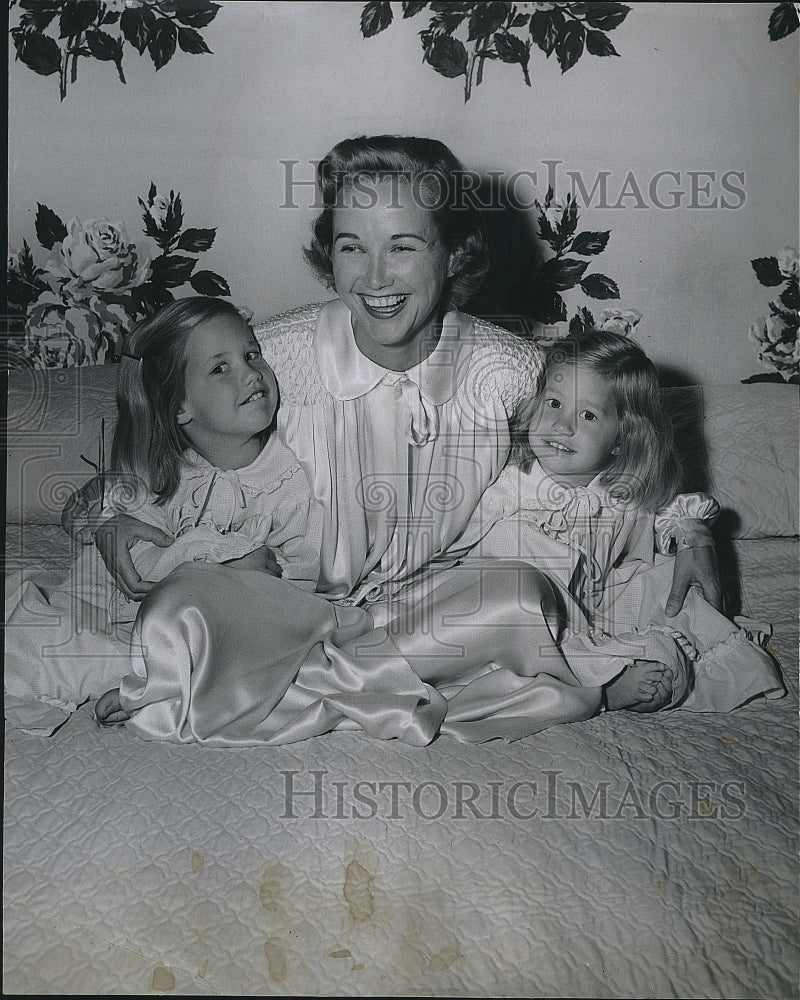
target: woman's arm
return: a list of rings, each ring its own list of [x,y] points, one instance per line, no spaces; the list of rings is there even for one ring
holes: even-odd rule
[[[62,515],[62,525],[76,537],[94,542],[110,574],[123,594],[130,600],[141,601],[155,583],[181,562],[200,558],[213,562],[222,562],[240,557],[258,544],[238,535],[223,536],[209,528],[194,529],[177,539],[164,508],[148,502],[134,504],[132,508],[136,515],[101,507],[101,484],[96,478],[70,500],[74,507],[69,517]],[[274,555],[267,549],[263,555],[264,569],[274,575],[281,575],[281,569]],[[135,563],[131,550],[137,546]]]
[[[137,542],[144,541],[159,547],[171,546],[173,539],[167,533],[153,525],[146,523],[126,514],[117,514],[104,522],[95,529],[92,538],[109,572],[122,593],[130,600],[141,601],[152,586],[155,581],[143,580],[135,567],[130,550]]]
[[[676,616],[682,608],[686,595],[691,587],[696,586],[701,590],[706,600],[717,610],[722,611],[722,587],[716,551],[712,541],[710,545],[682,548],[676,554],[673,573],[673,582],[665,610],[666,617],[671,618]]]
[[[143,580],[137,571],[130,553],[131,547],[139,541],[146,541],[161,547],[170,545],[173,538],[156,525],[146,523],[126,513],[107,511],[101,519],[97,515],[109,483],[109,477],[96,476],[86,483],[67,500],[61,515],[61,527],[74,539],[85,544],[94,542],[110,574],[123,594],[131,600],[141,601],[152,585],[152,581]]]
[[[718,610],[722,610],[722,587],[714,540],[710,529],[719,514],[719,503],[707,494],[698,493],[679,496],[656,515],[655,526],[657,546],[661,552],[675,552],[672,587],[668,596],[665,612],[668,618],[675,617],[681,609],[690,587],[698,587],[707,601]]]

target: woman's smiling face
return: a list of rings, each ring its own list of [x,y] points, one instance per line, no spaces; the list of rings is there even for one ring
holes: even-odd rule
[[[363,181],[342,191],[342,204],[333,210],[332,266],[336,291],[351,313],[356,344],[367,357],[386,368],[404,370],[418,363],[433,351],[440,334],[437,324],[442,315],[445,284],[450,274],[450,256],[438,233],[432,214],[420,201],[418,186],[391,178]]]

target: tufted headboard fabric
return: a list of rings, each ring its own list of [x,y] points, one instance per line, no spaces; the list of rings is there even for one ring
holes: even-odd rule
[[[674,425],[678,447],[686,473],[686,489],[711,492],[727,512],[726,531],[738,538],[798,536],[798,387],[767,383],[744,385],[692,386],[662,390]],[[101,420],[105,417],[105,448],[109,457],[115,417],[116,365],[58,370],[10,372],[7,416],[8,438],[7,521],[11,523],[58,523],[66,497],[92,474],[92,469],[81,457],[97,462]]]

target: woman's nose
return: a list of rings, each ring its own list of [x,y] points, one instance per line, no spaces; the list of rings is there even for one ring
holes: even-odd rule
[[[378,254],[373,256],[369,262],[367,277],[369,284],[372,288],[378,289],[382,288],[391,283],[391,277],[388,272],[386,262],[382,255]]]

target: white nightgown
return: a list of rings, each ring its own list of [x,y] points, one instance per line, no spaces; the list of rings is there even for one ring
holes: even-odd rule
[[[538,389],[542,363],[538,348],[490,324],[453,312],[447,314],[441,339],[429,357],[406,373],[391,372],[368,360],[356,347],[348,309],[338,301],[289,313],[256,330],[265,356],[276,373],[281,393],[277,430],[307,471],[324,516],[319,592],[336,603],[336,615],[369,613],[376,625],[373,632],[356,635],[347,647],[349,690],[369,681],[375,690],[387,682],[401,699],[411,690],[418,717],[425,706],[425,723],[412,726],[413,741],[422,741],[436,712],[449,713],[441,730],[466,740],[521,737],[556,723],[588,718],[600,708],[600,687],[581,687],[553,642],[557,619],[549,581],[522,563],[459,567],[436,561],[465,527],[483,491],[500,473],[510,449],[509,422]],[[306,660],[280,701],[253,682],[271,661],[275,642],[286,641],[275,615],[280,596],[274,583],[233,575],[221,567],[182,568],[145,598],[136,628],[148,645],[169,650],[168,660],[190,663],[223,659],[227,691],[237,690],[241,725],[215,729],[213,694],[209,690],[203,719],[195,690],[186,692],[197,708],[192,728],[173,716],[160,718],[149,731],[151,738],[196,739],[220,745],[302,739],[328,728],[359,727],[378,737],[403,736],[402,712],[392,717],[376,699],[372,712],[338,718],[327,709],[343,679],[323,661]],[[230,600],[221,608],[213,597],[225,588]],[[409,664],[419,678],[417,689],[407,682]],[[136,714],[136,731],[145,734]]]
[[[168,503],[158,506],[151,497],[117,507],[165,531],[175,541],[167,548],[139,541],[131,552],[141,578],[158,581],[142,605],[127,600],[115,586],[93,545],[83,547],[67,580],[55,590],[41,589],[31,579],[7,599],[5,710],[10,723],[44,734],[54,731],[80,703],[119,685],[121,702],[132,715],[128,728],[145,738],[241,745],[267,741],[281,729],[280,743],[326,731],[345,719],[368,730],[381,719],[381,734],[420,744],[431,740],[445,712],[444,700],[423,683],[387,642],[379,665],[372,659],[365,670],[348,653],[358,637],[381,638],[368,612],[358,608],[338,608],[314,593],[318,577],[322,517],[305,474],[290,451],[274,436],[251,465],[239,470],[218,470],[193,451],[187,451],[178,489]],[[282,577],[221,565],[245,555],[262,545],[269,545],[281,565]],[[166,595],[184,581],[190,605],[174,609]],[[301,667],[318,681],[312,693],[293,684]],[[253,619],[252,606],[238,597],[255,593],[261,615]],[[203,611],[218,621],[215,631],[204,628]]]
[[[558,642],[575,674],[585,683],[604,683],[608,678],[607,655],[621,636],[634,658],[648,658],[648,643],[658,636],[672,636],[691,666],[672,706],[695,711],[727,712],[760,694],[772,699],[785,693],[779,667],[764,647],[769,633],[734,625],[692,588],[681,611],[673,619],[665,616],[665,604],[672,585],[673,560],[666,554],[674,543],[675,528],[686,520],[712,521],[719,510],[715,500],[702,494],[682,496],[655,515],[603,487],[597,478],[586,487],[570,488],[557,484],[535,460],[528,474],[510,465],[486,493],[458,545],[475,557],[524,559],[547,573],[558,589],[563,629]]]
[[[7,577],[4,691],[11,703],[6,705],[8,718],[24,718],[32,728],[38,728],[37,717],[50,716],[49,731],[87,698],[95,698],[118,683],[129,670],[128,644],[139,604],[126,599],[108,573],[93,543],[81,546],[69,575],[56,586],[37,585],[37,575]],[[156,525],[176,540],[168,549],[140,542],[131,549],[135,564],[143,579],[160,580],[183,561],[200,559],[217,562],[240,557],[267,541],[275,547],[285,578],[313,591],[317,576],[321,516],[304,473],[288,450],[274,437],[248,468],[225,472],[215,469],[197,454],[188,450],[177,493],[166,505],[158,506],[150,496],[124,508],[141,520]],[[24,710],[16,703],[38,701],[39,710],[29,704]],[[59,711],[45,713],[48,705]]]

